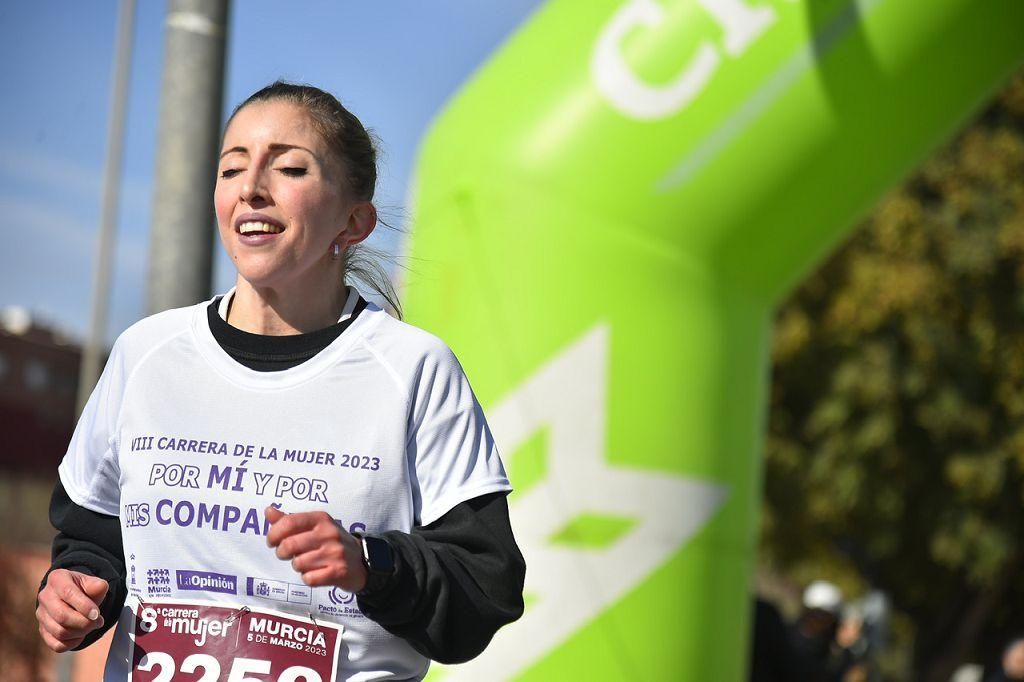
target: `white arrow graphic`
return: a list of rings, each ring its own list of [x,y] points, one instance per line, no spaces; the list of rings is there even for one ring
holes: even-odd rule
[[[466,664],[438,668],[444,680],[508,679],[525,670],[641,582],[679,550],[711,518],[724,501],[728,491],[722,486],[670,474],[608,465],[605,460],[606,393],[610,330],[608,324],[598,324],[540,369],[487,413],[499,450],[510,454],[540,428],[549,428],[548,477],[513,501],[510,510],[513,527],[527,564],[525,592],[533,598],[522,619],[500,631],[483,655]],[[552,537],[583,513],[623,517],[633,522],[628,531],[608,546],[596,548],[551,544]]]

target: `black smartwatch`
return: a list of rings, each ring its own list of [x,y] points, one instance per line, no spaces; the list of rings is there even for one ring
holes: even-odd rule
[[[389,542],[383,537],[367,534],[357,534],[362,547],[363,563],[367,571],[367,581],[365,586],[358,594],[362,596],[371,596],[379,592],[390,584],[396,570],[394,552]]]

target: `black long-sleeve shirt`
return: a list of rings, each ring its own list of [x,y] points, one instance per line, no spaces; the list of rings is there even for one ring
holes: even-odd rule
[[[526,565],[512,535],[505,492],[487,494],[457,505],[433,523],[407,533],[392,530],[381,534],[393,548],[396,568],[393,578],[378,591],[356,597],[363,613],[431,659],[446,663],[466,661],[481,653],[499,627],[517,619],[523,612],[522,590]],[[58,532],[53,544],[52,569],[66,568],[106,579],[111,587],[101,606],[105,626],[89,635],[79,649],[95,641],[116,622],[127,595],[126,574],[119,518],[87,510],[72,501],[59,481],[51,499],[50,520]],[[217,312],[218,299],[211,303],[207,311],[211,331],[218,342],[237,362],[257,371],[283,370],[304,362],[335,340],[367,305],[362,298],[349,319],[311,333],[292,336],[266,336],[247,333],[230,326]]]

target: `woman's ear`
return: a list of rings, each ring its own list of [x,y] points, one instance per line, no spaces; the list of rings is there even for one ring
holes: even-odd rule
[[[353,206],[344,229],[338,234],[337,241],[345,247],[361,242],[371,235],[377,224],[377,211],[373,203],[369,201],[360,201]]]

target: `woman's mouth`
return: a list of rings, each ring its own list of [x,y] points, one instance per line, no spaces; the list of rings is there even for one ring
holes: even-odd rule
[[[239,217],[236,223],[236,231],[239,235],[239,242],[249,246],[258,246],[270,243],[276,240],[278,235],[285,231],[284,225],[271,217],[257,213],[250,213]]]
[[[259,221],[250,221],[239,224],[238,230],[241,235],[246,236],[256,234],[278,234],[284,231],[282,227],[278,225]]]

